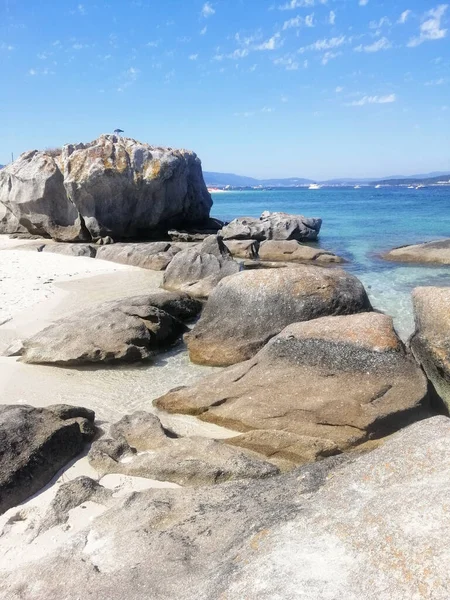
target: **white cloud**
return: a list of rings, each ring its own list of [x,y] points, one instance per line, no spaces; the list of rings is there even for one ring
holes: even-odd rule
[[[14,46],[3,42],[0,45],[0,50],[4,50],[9,51],[9,52],[14,50]]]
[[[366,6],[368,4],[369,0],[359,0],[359,5],[362,6]]]
[[[340,86],[336,87],[335,91],[336,93],[340,93],[344,91],[344,88]]]
[[[378,22],[376,21],[371,21],[369,25],[369,28],[374,29],[379,29],[386,25],[387,26],[393,25],[387,16],[381,18]]]
[[[84,15],[86,14],[86,10],[84,5],[82,4],[78,4],[77,8],[79,13],[82,15]]]
[[[259,51],[270,50],[274,50],[279,47],[282,43],[283,42],[279,42],[280,37],[280,33],[277,33],[265,42],[256,46],[255,47],[254,49]]]
[[[200,35],[205,35],[207,32],[208,27],[206,26],[200,31]]]
[[[215,10],[210,2],[206,2],[203,6],[201,11],[201,15],[203,18],[207,18],[215,14]]]
[[[329,23],[330,25],[334,25],[336,20],[336,13],[334,11],[330,11],[329,16]]]
[[[122,74],[123,81],[117,89],[118,92],[122,92],[129,87],[135,83],[141,71],[135,67],[131,67]]]
[[[318,40],[312,44],[301,48],[297,51],[301,54],[309,50],[317,51],[321,51],[333,49],[341,46],[351,41],[351,38],[347,40],[346,36],[341,36],[328,39],[324,39]]]
[[[284,22],[282,30],[284,31],[291,28],[296,28],[301,26],[303,22],[303,18],[299,16],[292,18]]]
[[[442,85],[447,81],[443,78],[439,78],[439,79],[429,81],[424,84],[426,86],[435,86]]]
[[[408,47],[415,47],[426,41],[431,41],[445,38],[447,34],[447,29],[441,28],[441,21],[448,7],[448,4],[442,4],[424,14],[425,20],[421,23],[419,36],[412,38],[408,43]]]
[[[412,13],[412,11],[408,9],[401,13],[401,14],[397,22],[397,23],[401,24],[405,24]]]
[[[339,52],[335,52],[327,51],[323,56],[321,60],[322,65],[324,65],[328,64],[329,61],[336,58],[341,55],[342,55],[342,52],[338,51]]]
[[[193,54],[189,55],[189,60],[194,61],[196,61],[197,60],[199,55],[197,54]]]
[[[240,112],[234,113],[234,116],[239,117],[243,117],[245,118],[252,117],[258,114],[271,113],[275,112],[275,109],[274,109],[270,107],[263,107],[262,109],[243,112]]]
[[[392,48],[392,43],[386,38],[384,37],[371,44],[363,46],[364,45],[360,45],[354,48],[355,51],[359,52],[374,53],[383,50],[387,50]]]
[[[28,73],[30,76],[34,76],[37,75],[37,71],[34,69],[30,69],[28,72]]]
[[[315,2],[315,0],[291,0],[285,4],[278,7],[281,10],[293,10],[298,8],[302,8],[314,6]],[[321,3],[323,4],[327,3],[322,1]]]
[[[347,104],[347,106],[364,106],[368,104],[381,104],[394,103],[397,99],[396,94],[391,94],[384,96],[365,96],[359,100],[356,100],[352,102]]]
[[[159,43],[159,41],[150,41],[145,44],[147,46],[145,47],[150,47],[154,48],[158,47]]]
[[[312,14],[305,17],[305,25],[308,27],[314,27],[314,14]]]
[[[275,59],[274,59],[273,63],[278,66],[283,66],[286,70],[291,71],[298,70],[299,68],[299,64],[294,58],[289,56],[284,56],[286,57],[282,57]]]

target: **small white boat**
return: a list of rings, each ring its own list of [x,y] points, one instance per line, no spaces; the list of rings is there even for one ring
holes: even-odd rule
[[[308,189],[311,190],[317,190],[322,188],[322,186],[318,184],[313,183],[315,184],[311,184]]]
[[[425,188],[425,186],[421,184],[419,185],[414,189],[421,189]]]
[[[380,189],[382,186],[379,184],[375,186],[375,189]]]
[[[410,185],[412,186],[408,186],[408,189],[415,189],[414,186]]]
[[[355,187],[354,185],[354,189],[361,189],[361,186],[360,185],[356,185]]]

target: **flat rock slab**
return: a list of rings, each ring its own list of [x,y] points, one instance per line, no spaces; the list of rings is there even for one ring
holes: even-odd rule
[[[271,456],[287,445],[291,459],[299,463],[352,448],[370,439],[384,436],[412,421],[430,414],[427,381],[417,363],[405,351],[393,328],[392,318],[376,313],[363,313],[349,316],[328,317],[290,325],[271,341],[252,359],[212,375],[189,387],[175,389],[155,401],[157,407],[168,412],[196,415],[202,420],[243,432],[262,430],[266,433],[244,437],[241,445]],[[288,440],[266,434],[268,430],[296,434]],[[239,445],[239,437],[231,442]]]
[[[299,265],[294,268],[245,271],[222,280],[212,292],[197,325],[185,338],[187,343],[191,360],[196,363],[217,366],[225,366],[249,359],[274,336],[291,323],[313,319],[327,315],[348,314],[371,310],[371,306],[364,288],[359,280],[340,269],[329,269],[313,266]]]
[[[61,405],[44,409],[23,405],[0,405],[0,514],[17,505],[44,487],[62,467],[83,450],[85,443],[92,438],[95,432],[94,423],[95,413],[84,408]]]
[[[110,498],[107,490],[84,478],[60,487],[57,505],[49,513],[35,520],[35,530],[65,521],[77,500],[80,504],[90,498],[103,508],[103,514],[91,520],[80,534],[60,525],[34,538],[31,546],[23,544],[17,559],[0,565],[0,593],[9,600],[52,600],[59,598],[75,600],[85,588],[91,600],[139,600],[143,598],[193,600],[272,600],[276,598],[298,600],[448,600],[450,577],[447,561],[450,524],[448,517],[448,500],[450,496],[450,420],[443,417],[436,417],[416,424],[395,435],[377,450],[353,460],[333,458],[299,469],[289,474],[262,480],[235,481],[218,486],[165,490],[150,490],[133,494],[126,498]],[[48,543],[48,534],[60,537],[57,548]]]
[[[165,270],[172,260],[175,255],[181,250],[177,247],[167,242],[150,242],[148,243],[133,243],[123,244],[119,243],[110,245],[101,246],[97,248],[96,258],[100,259],[147,269],[161,271]]]
[[[342,258],[332,253],[319,248],[315,248],[298,242],[295,240],[286,241],[268,240],[261,243],[258,253],[259,257],[262,261],[287,261],[323,264],[340,263],[345,262]]]
[[[450,411],[450,288],[424,287],[414,289],[412,297],[415,321],[415,331],[410,341],[412,352],[424,369],[439,395]]]
[[[425,243],[416,245],[406,246],[394,249],[382,255],[382,258],[392,261],[418,263],[425,263],[450,265],[450,239],[445,240]]]
[[[178,438],[165,432],[157,416],[144,412],[139,412],[125,417],[111,428],[111,437],[94,442],[89,453],[89,461],[101,476],[111,473],[142,477],[163,481],[168,481],[184,486],[200,485],[221,483],[235,479],[268,477],[278,474],[278,468],[253,452],[246,452],[241,448],[232,447],[218,441],[198,437],[186,438]]]
[[[158,306],[165,306],[174,314],[191,318],[198,308],[197,302],[182,296],[177,299],[170,295],[164,299],[164,295],[151,294],[146,296],[141,296],[106,302],[90,309],[58,320],[34,336],[24,341],[23,345],[22,360],[29,363],[40,363],[70,366],[95,363],[133,362],[146,359],[175,342],[187,329],[181,321]]]

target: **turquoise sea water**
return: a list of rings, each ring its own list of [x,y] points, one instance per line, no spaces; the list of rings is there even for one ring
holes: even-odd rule
[[[374,307],[393,316],[398,331],[404,340],[413,332],[413,321],[410,294],[414,287],[423,285],[450,286],[450,267],[410,265],[383,261],[378,257],[381,253],[394,247],[450,237],[450,187],[414,189],[400,188],[323,188],[319,190],[298,189],[284,190],[231,192],[213,194],[214,206],[211,214],[219,219],[230,220],[239,216],[259,217],[264,210],[279,211],[323,218],[323,224],[318,245],[342,256],[350,262],[344,267],[361,279],[367,289]]]

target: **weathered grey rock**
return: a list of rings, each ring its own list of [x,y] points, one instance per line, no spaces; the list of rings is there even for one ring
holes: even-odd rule
[[[190,387],[178,388],[156,400],[156,407],[169,412],[196,415],[202,420],[225,426],[244,433],[253,430],[272,430],[292,433],[301,437],[294,441],[297,449],[290,454],[298,462],[315,455],[344,451],[372,439],[384,436],[412,421],[430,414],[427,381],[418,365],[405,351],[393,328],[392,318],[376,313],[364,313],[354,315],[323,318],[288,326],[252,359],[207,377]],[[260,434],[249,444],[244,440],[244,446],[253,448],[270,456],[279,450],[279,440],[275,437],[274,443],[267,434],[262,443]],[[317,440],[323,440],[318,450]]]
[[[249,359],[288,324],[313,319],[327,315],[348,314],[371,310],[371,306],[364,288],[359,280],[340,269],[332,270],[314,266],[299,265],[295,268],[285,268],[274,270],[245,271],[223,280],[213,291],[196,326],[186,337],[191,360],[196,363],[217,366],[225,366]]]
[[[396,248],[382,255],[382,258],[391,261],[419,263],[426,263],[450,265],[450,239]]]
[[[200,242],[207,238],[208,236],[217,234],[217,233],[225,224],[224,222],[214,218],[209,218],[202,223],[200,227],[190,227],[189,230],[179,230],[173,229],[168,232],[170,239],[175,242]]]
[[[94,413],[81,408],[58,406],[55,410],[31,407],[26,405],[0,405],[0,514],[17,505],[46,485],[58,471],[83,449],[85,442],[93,438],[94,431]]]
[[[101,439],[93,444],[89,453],[89,462],[101,476],[112,473],[117,473],[173,482],[183,486],[222,483],[232,479],[269,477],[278,474],[278,469],[254,453],[247,453],[237,448],[233,448],[220,442],[199,437],[187,438],[176,438],[167,434],[156,416],[143,412],[138,412],[123,419],[111,428],[111,439]]]
[[[422,287],[414,290],[412,295],[415,320],[415,331],[410,341],[412,352],[424,369],[439,395],[450,410],[450,288]]]
[[[168,290],[185,292],[194,297],[201,298],[207,298],[215,287],[223,278],[239,272],[240,268],[239,264],[232,259],[221,239],[216,236],[208,236],[201,245],[178,253],[173,259],[167,268],[164,274],[163,287]]]
[[[24,153],[15,161],[0,171],[0,200],[30,233],[51,237],[60,241],[89,241],[110,236],[114,239],[137,238],[151,235],[156,231],[166,231],[171,227],[195,225],[208,219],[212,201],[203,180],[200,160],[193,152],[150,146],[129,138],[120,138],[113,135],[103,135],[89,144],[67,145],[60,152],[36,151]]]
[[[232,221],[221,230],[220,234],[225,240],[238,239],[252,239],[260,241],[269,240],[295,240],[299,241],[310,240],[316,240],[320,231],[322,220],[315,218],[308,218],[301,215],[292,215],[280,212],[272,213],[266,211],[261,215],[260,219],[245,217],[238,218]]]
[[[44,152],[32,151],[23,154],[16,160],[0,171],[0,201],[12,212],[19,222],[30,234],[53,238],[60,241],[88,240],[90,237],[84,226],[83,221],[78,210],[68,199],[64,185],[61,157]]]
[[[53,243],[44,245],[38,250],[40,251],[66,255],[70,256],[95,258],[97,250],[96,250],[95,246],[88,244],[74,244],[70,243],[62,244],[54,244]]]
[[[180,249],[173,245],[167,242],[152,242],[148,243],[137,243],[106,245],[99,247],[95,258],[147,269],[160,271],[165,270]]]
[[[141,600],[147,598],[162,600],[210,600],[222,598],[229,600],[344,600],[447,600],[450,578],[447,563],[449,535],[448,500],[450,493],[450,421],[441,416],[416,424],[395,435],[380,448],[356,459],[331,458],[284,475],[263,480],[235,481],[218,486],[165,490],[149,490],[116,500],[113,506],[91,522],[82,533],[65,532],[66,540],[56,548],[50,546],[45,535],[33,541],[34,559],[25,544],[22,560],[0,565],[0,592],[10,600],[74,600],[80,597],[80,590],[89,590],[90,600]]]
[[[5,205],[0,202],[0,234],[7,234],[26,233],[27,231],[19,222],[15,216]]]
[[[175,342],[187,328],[182,322],[152,304],[152,295],[122,299],[101,304],[88,312],[84,311],[58,320],[37,334],[23,342],[22,360],[29,363],[44,363],[60,365],[77,365],[91,363],[133,362],[149,358],[158,351]]]
[[[228,249],[233,257],[241,258],[246,259],[256,259],[258,256],[258,252],[260,245],[257,240],[229,240],[225,242],[225,245]]]
[[[341,263],[345,261],[342,258],[332,253],[319,248],[315,248],[304,244],[301,244],[295,240],[284,241],[272,240],[267,240],[262,242],[259,248],[259,258],[264,261],[283,261],[306,262],[312,262],[320,264]]]

